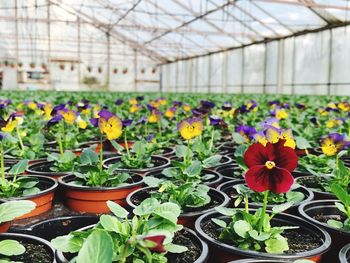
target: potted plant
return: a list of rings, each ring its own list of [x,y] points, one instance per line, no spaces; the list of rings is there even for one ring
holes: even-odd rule
[[[10,176],[5,177],[4,169],[2,167],[3,167],[1,163],[1,173],[0,194],[0,201],[19,200],[28,200],[32,201],[36,204],[36,208],[32,211],[22,216],[21,218],[25,218],[35,216],[43,213],[51,209],[54,193],[58,185],[56,181],[53,179],[41,176],[28,175],[22,176],[17,176],[23,173],[26,169],[28,164],[28,160],[21,160],[10,169],[7,173]]]
[[[249,209],[248,196],[244,196],[245,202],[245,209],[216,208],[217,212],[207,213],[198,218],[195,225],[197,231],[201,237],[210,244],[210,254],[221,262],[242,258],[256,257],[272,259],[296,259],[307,258],[320,263],[322,255],[330,248],[331,239],[327,232],[297,217],[280,213],[290,207],[292,203],[281,204],[273,207],[271,212],[267,211],[269,192],[280,194],[288,192],[294,181],[291,173],[297,165],[298,158],[294,150],[290,147],[285,145],[286,141],[280,139],[274,143],[267,142],[266,144],[254,143],[249,147],[244,156],[244,160],[249,169],[245,175],[246,184],[251,190],[263,193],[263,207],[256,210]]]
[[[177,224],[177,218],[180,213],[180,209],[176,204],[170,203],[166,203],[160,204],[156,199],[150,198],[145,200],[137,207],[133,211],[134,216],[130,219],[128,217],[129,212],[114,202],[108,201],[107,204],[114,215],[102,215],[98,224],[82,230],[71,233],[65,236],[55,238],[51,242],[56,249],[64,253],[57,253],[57,262],[64,262],[73,258],[80,262],[103,262],[108,263],[116,260],[122,263],[131,261],[135,262],[146,259],[149,262],[159,261],[160,262],[168,262],[168,257],[176,253],[180,257],[185,257],[188,248],[181,244],[184,240],[176,240],[178,234],[181,230],[182,226]],[[206,256],[199,255],[193,262],[205,262]],[[72,246],[72,240],[78,241],[77,245]],[[95,251],[96,247],[102,248]],[[156,220],[159,224],[153,224]],[[201,261],[195,261],[200,257]],[[202,253],[206,253],[203,248]],[[175,239],[177,244],[173,243]]]
[[[309,203],[304,204],[299,207],[299,212],[301,216],[310,222],[315,224],[325,229],[331,236],[333,241],[331,249],[326,255],[326,259],[331,260],[338,255],[338,251],[344,246],[350,243],[350,196],[344,188],[338,184],[335,183],[331,185],[331,190],[335,195],[338,199],[338,201],[334,200],[323,200],[313,201]]]
[[[257,208],[262,207],[263,199],[263,194],[258,192],[253,191],[245,185],[245,180],[233,180],[224,183],[217,187],[218,190],[223,192],[231,198],[230,207],[239,207],[244,206],[245,201],[244,200],[247,196],[249,204],[252,208]],[[293,184],[291,188],[288,192],[280,194],[270,193],[268,199],[268,204],[267,209],[271,210],[274,205],[285,203],[292,203],[292,205],[287,211],[290,213],[297,212],[299,206],[305,203],[309,203],[314,197],[313,192],[304,187],[297,184]]]

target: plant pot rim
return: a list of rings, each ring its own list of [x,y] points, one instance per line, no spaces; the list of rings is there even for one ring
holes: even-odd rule
[[[180,232],[181,230],[185,230],[191,234],[196,240],[198,242],[195,242],[195,240],[192,240],[196,243],[201,247],[201,253],[199,257],[193,263],[206,263],[209,256],[209,248],[207,244],[199,237],[195,231],[187,227],[183,227],[182,229],[177,232]],[[66,259],[64,255],[61,251],[57,250],[55,250],[55,258],[60,260],[57,262],[69,262],[64,260],[66,260]],[[91,228],[95,226],[96,226],[96,224],[92,224],[81,228],[76,231],[83,231]]]
[[[292,215],[281,213],[276,215],[274,218],[291,219],[295,222],[303,222],[303,225],[308,225],[304,227],[310,230],[310,227],[317,231],[323,236],[324,240],[322,245],[315,249],[308,251],[291,254],[270,254],[265,252],[261,252],[250,250],[244,250],[225,243],[217,240],[207,235],[201,228],[201,223],[208,218],[210,219],[218,217],[226,217],[215,211],[213,212],[209,212],[200,216],[195,223],[195,230],[204,241],[211,245],[212,245],[230,253],[251,257],[262,258],[267,258],[276,259],[281,258],[289,260],[292,259],[307,258],[319,254],[323,254],[330,249],[331,243],[331,238],[329,234],[324,230],[316,225],[309,222],[299,217]],[[256,209],[250,209],[250,211],[256,211]]]
[[[331,199],[327,200],[315,200],[308,202],[310,203],[305,203],[299,206],[298,211],[302,217],[309,221],[313,222],[312,223],[322,227],[329,231],[337,232],[350,237],[350,231],[343,231],[345,230],[335,228],[330,226],[326,223],[321,222],[309,216],[305,210],[307,207],[311,207],[314,205],[320,204],[324,209],[326,209],[325,205],[330,205],[336,209],[337,209],[334,203],[338,201],[339,202],[341,201],[337,200],[334,200]]]
[[[77,176],[71,174],[60,177],[58,180],[59,185],[65,188],[77,190],[90,191],[105,191],[123,189],[133,188],[133,187],[144,184],[143,183],[143,177],[140,175],[136,173],[132,173],[132,176],[134,176],[138,177],[139,181],[127,185],[111,187],[99,186],[93,186],[77,185],[71,184],[66,181],[70,180],[70,181],[78,177],[75,177]]]
[[[47,251],[48,253],[50,250],[52,257],[52,263],[56,263],[55,255],[56,251],[55,250],[52,246],[50,242],[42,238],[35,236],[27,234],[17,233],[1,233],[0,235],[0,239],[2,237],[4,237],[4,239],[30,240],[34,240],[35,243],[39,243],[44,244]]]
[[[296,190],[301,189],[303,190],[298,192],[303,192],[303,194],[307,193],[309,195],[304,197],[307,197],[305,198],[300,202],[298,203],[293,203],[293,205],[289,208],[294,208],[298,207],[303,204],[309,203],[313,200],[314,196],[314,193],[310,190],[303,186],[299,186],[301,187],[294,189],[294,191],[298,191]],[[245,180],[243,179],[233,179],[233,180],[225,182],[221,184],[217,187],[218,190],[224,192],[225,194],[224,190],[225,186],[232,184],[232,183],[237,184],[244,184],[245,186]],[[262,207],[262,203],[253,202],[249,202],[249,206],[250,205],[257,207]],[[274,206],[278,205],[280,204],[269,204],[268,203],[267,208],[271,208]],[[282,204],[284,203],[279,203]]]
[[[36,167],[45,164],[50,164],[54,163],[54,161],[50,161],[45,160],[30,164],[26,170],[26,172],[33,174],[37,174],[43,176],[47,175],[54,176],[60,176],[69,175],[73,173],[71,172],[57,172],[53,171],[45,172],[33,170],[33,167]]]
[[[231,261],[226,263],[289,263],[287,262],[292,263],[295,261],[289,261],[274,259],[265,259],[251,258],[248,258],[244,259],[237,260]]]
[[[52,184],[50,187],[44,190],[43,190],[36,194],[33,194],[24,196],[14,197],[4,198],[0,198],[0,202],[4,202],[12,200],[21,200],[25,199],[25,200],[42,196],[55,191],[58,186],[58,182],[54,179],[46,176],[34,175],[20,175],[22,176],[17,176],[17,178],[22,177],[34,177],[39,179],[39,183],[41,180],[42,182],[45,181]]]
[[[212,185],[214,185],[221,182],[223,178],[223,176],[218,172],[214,170],[207,168],[206,168],[201,171],[214,174],[217,178],[216,180],[212,181],[207,181],[203,182],[203,180],[201,183],[209,186]],[[161,175],[161,171],[157,170],[158,171],[153,171],[147,172],[143,175],[146,177],[147,176],[152,176],[156,173],[160,173]],[[168,178],[164,175],[163,174],[164,178]]]
[[[214,188],[209,187],[209,196],[210,194],[215,195],[213,194],[220,195],[223,199],[223,200],[221,204],[216,206],[217,207],[226,207],[228,204],[230,200],[228,196],[225,193],[221,192]],[[214,211],[215,207],[204,210],[192,212],[184,212],[180,214],[179,218],[190,218],[195,216],[199,216],[203,214],[207,213],[211,211]],[[126,197],[126,201],[128,205],[133,209],[137,206],[131,201],[131,199],[133,195],[145,190],[151,189],[155,189],[155,187],[152,187],[148,186],[140,189],[138,189],[132,192]]]
[[[309,190],[311,191],[315,193],[316,193],[328,196],[330,198],[334,197],[335,198],[337,197],[332,193],[323,191],[319,191],[315,189],[311,189],[313,190]],[[302,176],[295,178],[295,180],[296,182],[306,178],[315,178],[313,177],[319,178],[313,175],[305,175],[307,176]]]
[[[128,172],[132,171],[137,172],[147,172],[156,170],[168,167],[170,165],[170,161],[168,158],[161,156],[156,155],[152,155],[151,158],[151,160],[155,160],[159,159],[164,161],[165,163],[159,166],[157,166],[146,168],[135,168],[137,169],[131,168],[118,168],[114,170],[116,171],[123,171]],[[120,159],[123,157],[121,156],[116,156],[107,159],[103,161],[103,164],[104,168],[108,169],[109,167],[109,165],[105,163],[112,161],[113,160]]]
[[[348,261],[346,257],[347,253],[348,250],[349,252],[350,248],[350,244],[346,244],[348,245],[343,246],[339,252],[339,259],[340,263],[348,263]]]

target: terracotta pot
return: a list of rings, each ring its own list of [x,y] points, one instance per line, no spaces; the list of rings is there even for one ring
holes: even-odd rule
[[[38,237],[30,235],[25,234],[9,233],[2,233],[4,234],[0,234],[0,241],[9,239],[11,240],[15,240],[23,244],[30,244],[39,246],[45,249],[46,252],[52,259],[51,263],[56,263],[55,256],[55,250],[48,241]],[[35,255],[33,246],[31,246],[31,251],[26,250],[24,254],[25,258],[25,262],[39,262],[36,260],[40,260],[41,256],[37,257]],[[10,259],[13,257],[6,257]]]
[[[272,220],[284,226],[297,226],[307,233],[319,237],[323,244],[314,249],[308,251],[289,254],[285,253],[281,254],[271,254],[264,252],[260,252],[249,250],[244,250],[234,246],[215,239],[207,233],[205,233],[202,227],[213,218],[219,218],[228,221],[232,219],[215,212],[209,212],[199,217],[195,223],[195,228],[200,237],[209,245],[209,256],[210,254],[209,262],[226,263],[235,260],[249,258],[259,258],[285,260],[309,259],[317,263],[321,263],[323,254],[330,248],[331,242],[331,238],[327,232],[313,224],[310,223],[298,217],[281,213],[277,215]]]
[[[32,217],[41,214],[50,210],[51,209],[55,191],[58,186],[58,183],[53,179],[48,177],[36,175],[24,175],[27,176],[31,176],[39,179],[39,182],[37,186],[41,191],[37,194],[30,195],[21,197],[5,198],[0,199],[1,202],[5,202],[11,200],[28,200],[32,201],[36,204],[36,208],[29,213],[15,219],[20,219]]]
[[[194,228],[194,224],[197,218],[203,214],[215,210],[214,206],[213,208],[209,208],[198,211],[189,212],[185,212],[181,213],[178,219],[178,224],[180,224],[190,228]],[[145,188],[140,189],[133,192],[128,195],[126,199],[127,204],[133,209],[138,205],[133,202],[133,198],[136,196],[140,196],[143,200],[149,198],[150,196],[148,191],[151,190],[156,190],[156,188],[149,187],[145,187]],[[213,188],[210,188],[208,195],[210,196],[212,200],[214,200],[219,204],[216,206],[222,206],[226,207],[228,205],[229,199],[227,195]]]
[[[218,190],[223,192],[229,196],[230,200],[229,207],[235,208],[234,207],[234,199],[232,199],[232,194],[237,194],[236,190],[234,189],[234,185],[245,184],[245,180],[232,180],[222,184],[217,187]],[[295,191],[300,192],[304,194],[304,200],[299,203],[296,203],[292,205],[289,209],[285,211],[285,213],[296,214],[298,211],[298,207],[303,204],[308,203],[313,200],[314,196],[313,192],[304,187],[300,187],[294,190]],[[254,208],[258,208],[262,207],[262,203],[256,203],[250,200],[249,201],[249,207]],[[267,204],[267,209],[271,210],[276,204]],[[242,201],[239,207],[244,207],[244,201]]]
[[[200,183],[202,183],[210,187],[215,188],[222,182],[222,176],[218,173],[215,171],[208,169],[204,169],[201,174],[201,176],[203,176],[207,174],[214,175],[214,177],[208,180],[204,180]],[[161,179],[166,179],[167,177],[162,174],[162,171],[156,171],[152,172],[148,172],[143,175],[146,176],[152,176]]]
[[[109,200],[116,202],[122,206],[126,206],[126,202],[125,199],[129,193],[141,188],[143,183],[143,179],[141,175],[136,174],[132,174],[132,183],[124,186],[112,187],[95,187],[76,185],[70,183],[77,178],[73,175],[69,175],[62,177],[58,179],[59,184],[63,192],[63,196],[65,204],[71,209],[75,211],[81,212],[100,213],[109,213],[110,211],[106,203]]]
[[[325,222],[322,222],[314,218],[316,215],[321,215],[330,219],[336,217],[342,216],[343,218],[347,218],[343,213],[336,208],[335,204],[336,200],[319,200],[303,204],[299,207],[299,211],[300,215],[308,221],[319,226],[320,227],[325,229],[331,236],[333,242],[332,243],[331,250],[327,252],[325,256],[326,262],[331,262],[333,259],[338,257],[338,253],[342,247],[350,243],[350,231],[346,231],[334,228],[330,226]]]
[[[117,172],[132,172],[137,173],[143,175],[148,172],[159,171],[160,171],[164,169],[169,166],[170,166],[170,160],[167,158],[159,156],[151,156],[151,161],[154,165],[153,167],[147,168],[134,169],[124,168],[119,168],[114,170]],[[104,168],[108,169],[109,166],[116,163],[121,161],[121,156],[116,156],[118,157],[113,157],[105,160],[103,163]]]

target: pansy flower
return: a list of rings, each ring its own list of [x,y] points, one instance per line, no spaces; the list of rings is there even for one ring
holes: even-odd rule
[[[158,253],[162,253],[166,252],[166,250],[163,243],[166,237],[165,235],[157,235],[153,236],[147,236],[142,239],[149,241],[150,241],[155,244],[149,248],[150,251]]]
[[[232,110],[232,104],[229,102],[224,102],[222,106],[221,107],[222,110],[224,111],[228,111]]]
[[[175,118],[174,117],[177,109],[174,105],[173,107],[171,107],[165,111],[164,116],[169,119]]]
[[[277,107],[276,108],[275,110],[271,112],[271,115],[275,117],[280,120],[282,119],[286,119],[288,117],[288,113],[285,109]]]
[[[201,108],[204,108],[209,110],[214,108],[215,107],[215,103],[210,101],[205,100],[201,100],[200,102]]]
[[[192,111],[191,110],[191,106],[190,105],[185,103],[183,106],[183,110],[186,112]]]
[[[338,103],[337,107],[341,110],[341,111],[346,112],[350,111],[350,104],[346,101],[345,101]]]
[[[346,149],[350,146],[350,141],[347,140],[345,135],[344,135],[337,133],[332,133],[327,136],[321,139],[320,145],[323,153],[328,156],[332,156],[336,155],[339,151]]]
[[[109,140],[113,140],[119,138],[122,133],[122,130],[123,126],[122,122],[118,117],[107,110],[101,110],[98,115],[99,115],[99,118],[94,118],[90,120],[92,124],[96,127],[98,126],[102,134],[105,134],[107,139]]]
[[[148,122],[151,123],[156,123],[160,121],[161,117],[161,112],[155,109],[153,110],[152,110],[150,115],[148,117]]]
[[[123,127],[127,127],[131,125],[133,121],[132,119],[124,119],[126,120],[122,120]]]
[[[331,119],[326,122],[326,127],[331,129],[332,128],[343,125],[343,124],[345,120],[342,118],[333,118],[335,119]]]
[[[280,140],[276,143],[267,143],[265,146],[259,143],[252,144],[247,150],[244,155],[244,162],[249,168],[245,175],[245,180],[248,187],[254,191],[259,192],[263,192],[268,190],[278,194],[285,193],[289,191],[294,182],[294,179],[291,173],[296,167],[298,163],[298,158],[295,152],[292,148],[284,146],[285,142]]]
[[[270,127],[271,126],[276,128],[280,128],[279,123],[280,120],[278,118],[273,117],[266,119],[267,120],[261,122],[260,124],[264,130]]]
[[[23,122],[22,114],[17,113],[13,113],[7,118],[6,122],[2,117],[0,117],[1,129],[2,131],[10,133],[19,125]]]
[[[257,141],[265,146],[268,142],[271,143],[277,143],[281,138],[284,142],[284,146],[289,147],[293,149],[297,146],[293,137],[292,130],[290,129],[283,130],[272,126],[265,126],[265,130],[254,135],[255,140]]]
[[[118,99],[115,101],[115,105],[119,106],[123,104],[123,100],[122,99]]]
[[[77,116],[77,112],[74,111],[69,109],[65,109],[58,111],[58,114],[62,115],[65,122],[70,125],[74,124],[75,121]]]
[[[166,99],[161,97],[162,98],[158,98],[158,103],[163,106],[167,104],[167,100]]]
[[[185,140],[189,140],[198,136],[202,134],[203,130],[203,122],[201,118],[191,118],[189,119],[184,120],[179,124],[178,125],[178,129],[181,135]]]
[[[243,125],[241,125],[236,127],[235,131],[241,135],[249,141],[251,140],[256,132],[256,129],[254,127]]]
[[[87,122],[79,115],[76,119],[76,123],[77,123],[79,128],[82,129],[86,129],[87,127]]]
[[[130,114],[131,113],[134,113],[140,111],[142,108],[142,106],[138,104],[132,104],[129,109]]]

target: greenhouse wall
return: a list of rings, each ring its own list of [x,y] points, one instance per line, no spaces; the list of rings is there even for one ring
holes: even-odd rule
[[[218,93],[222,92],[235,93],[266,93],[330,95],[350,95],[350,76],[349,72],[350,64],[350,25],[297,36],[231,50],[204,56],[179,61],[161,66],[162,78],[162,90],[173,92],[201,92]]]

